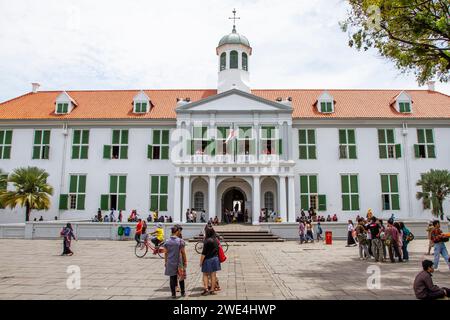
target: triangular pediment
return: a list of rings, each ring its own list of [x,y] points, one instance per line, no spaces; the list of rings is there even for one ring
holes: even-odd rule
[[[268,100],[236,89],[233,89],[198,101],[182,105],[176,108],[176,112],[182,113],[183,112],[207,112],[211,111],[222,112],[232,112],[230,111],[239,112],[250,112],[254,111],[263,112],[272,112],[276,111],[281,112],[292,112],[292,108],[290,105],[275,101]]]

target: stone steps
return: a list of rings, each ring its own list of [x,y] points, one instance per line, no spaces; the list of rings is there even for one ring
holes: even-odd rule
[[[227,242],[283,242],[285,240],[267,231],[232,231],[217,231],[220,236]],[[191,242],[195,242],[203,240],[203,235],[201,234],[189,240]]]

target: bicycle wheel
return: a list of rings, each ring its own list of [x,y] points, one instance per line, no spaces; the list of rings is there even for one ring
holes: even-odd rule
[[[222,248],[225,254],[227,252],[228,248],[229,247],[227,242],[223,240],[222,239],[221,244]]]
[[[157,252],[159,256],[159,257],[163,259],[165,255],[165,248],[160,246],[159,246],[157,250],[158,250]]]
[[[135,246],[135,254],[138,258],[142,258],[146,255],[148,251],[148,248],[145,244],[141,243],[140,243]]]
[[[201,242],[197,242],[195,246],[195,251],[199,254],[201,254],[203,250],[203,242],[199,241]]]

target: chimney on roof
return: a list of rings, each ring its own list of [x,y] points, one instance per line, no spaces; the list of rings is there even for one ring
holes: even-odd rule
[[[39,91],[40,84],[38,83],[32,83],[32,91],[33,93],[37,93],[38,89]]]
[[[428,90],[431,91],[435,91],[435,81],[429,81],[427,82],[428,88]]]

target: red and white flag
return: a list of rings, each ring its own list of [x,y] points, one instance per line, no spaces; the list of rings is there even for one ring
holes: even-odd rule
[[[225,141],[225,142],[227,145],[229,141],[236,139],[238,134],[237,130],[233,129],[231,129],[227,138]]]

